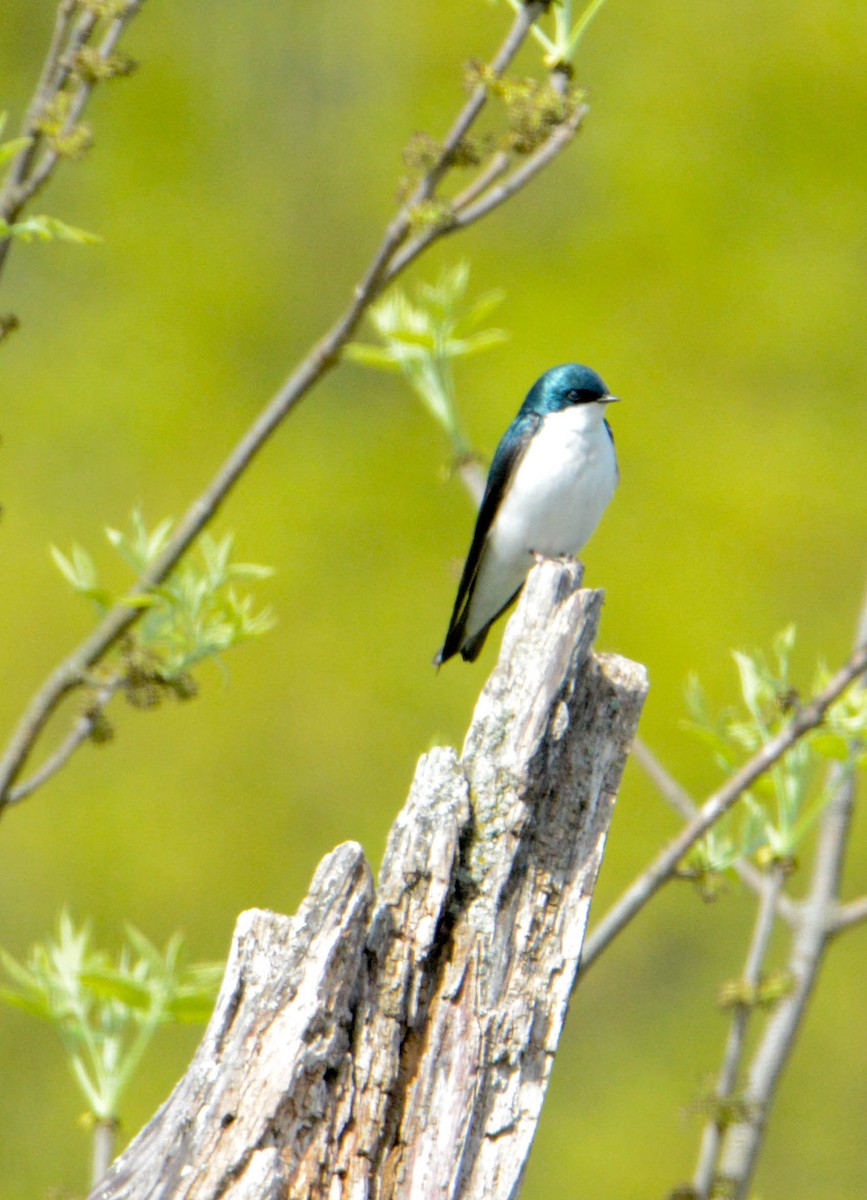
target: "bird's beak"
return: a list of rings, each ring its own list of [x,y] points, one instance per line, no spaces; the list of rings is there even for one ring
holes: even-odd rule
[[[619,402],[621,398],[618,396],[607,394],[601,398],[600,402],[604,404],[608,404],[616,402]]]

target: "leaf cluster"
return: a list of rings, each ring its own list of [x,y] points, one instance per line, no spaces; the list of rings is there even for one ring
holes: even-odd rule
[[[500,101],[505,115],[505,129],[501,115],[497,128],[483,133],[466,134],[453,146],[448,147],[424,131],[413,134],[402,155],[409,171],[401,181],[398,194],[403,201],[409,198],[419,183],[433,172],[478,167],[488,158],[494,166],[497,154],[527,156],[546,143],[553,131],[570,119],[587,98],[584,90],[570,85],[573,72],[571,63],[586,26],[605,0],[593,0],[577,21],[572,21],[572,0],[560,0],[559,4],[551,5],[554,23],[554,37],[548,36],[536,21],[529,32],[545,47],[546,77],[541,80],[531,77],[517,78],[502,74],[489,64],[473,59],[466,65],[465,84],[472,93],[481,86],[488,95]],[[413,231],[449,229],[455,222],[455,211],[448,201],[428,197],[412,209],[410,217]],[[507,0],[517,12],[524,7],[522,0]]]
[[[420,284],[413,301],[400,289],[392,289],[369,310],[368,316],[380,341],[378,345],[355,342],[348,345],[344,353],[349,359],[377,369],[402,373],[429,413],[446,433],[458,459],[470,454],[469,444],[463,433],[456,408],[453,361],[487,351],[507,340],[508,335],[499,328],[478,329],[480,325],[502,301],[503,293],[493,289],[473,299],[468,298],[469,266],[465,261],[443,270],[435,284]]]
[[[73,118],[73,93],[69,91],[60,91],[44,108],[36,125],[37,130],[60,158],[75,160],[83,156],[93,144],[93,135],[90,126]]]
[[[762,978],[758,984],[752,986],[741,979],[731,980],[721,985],[718,994],[718,1004],[722,1010],[741,1009],[771,1009],[777,1005],[781,999],[791,994],[794,987],[794,979],[789,971],[779,971]]]
[[[694,849],[686,863],[687,873],[707,883],[716,874],[730,870],[737,859],[752,856],[763,868],[772,864],[789,868],[796,864],[798,849],[832,794],[822,769],[831,759],[845,770],[854,770],[864,757],[867,734],[867,688],[850,689],[828,709],[823,724],[803,737],[744,794],[742,807],[727,814]],[[795,626],[789,626],[774,637],[770,657],[760,650],[752,653],[733,651],[740,682],[741,702],[712,716],[703,688],[695,675],[687,681],[686,702],[690,718],[684,726],[703,742],[722,773],[730,774],[785,727],[799,704],[799,690],[793,685],[791,664],[796,638]],[[828,683],[829,672],[820,664],[813,690],[818,692]]]
[[[91,47],[86,47],[77,52],[71,64],[72,71],[76,76],[92,85],[109,79],[128,76],[139,67],[137,61],[128,54],[119,52],[106,55]]]
[[[235,562],[232,558],[234,540],[231,534],[217,540],[205,532],[197,543],[198,556],[185,559],[162,584],[147,592],[115,594],[101,583],[94,560],[80,545],[74,544],[69,555],[51,546],[53,561],[76,592],[94,603],[102,614],[118,604],[147,610],[123,648],[128,699],[140,707],[150,707],[160,699],[156,689],[165,684],[181,699],[195,693],[188,672],[203,660],[216,658],[243,642],[266,633],[276,623],[270,608],[256,609],[253,594],[239,589],[239,584],[268,578],[274,571],[261,564]],[[173,522],[168,518],[149,531],[139,510],[132,513],[130,532],[106,528],[106,537],[136,578],[145,573],[162,553],[172,532]]]
[[[219,963],[185,964],[183,936],[174,933],[162,952],[133,926],[126,926],[126,942],[114,960],[104,949],[93,947],[89,922],[77,927],[65,909],[60,914],[55,938],[33,946],[23,964],[0,947],[0,965],[12,985],[0,988],[0,1000],[49,1023],[58,1035],[91,1116],[98,1121],[117,1121],[120,1099],[158,1027],[172,1023],[201,1023],[209,1018],[223,968]]]
[[[60,240],[78,244],[92,244],[101,241],[99,237],[84,230],[70,225],[57,218],[42,214],[29,217],[21,221],[9,223],[0,218],[0,238],[10,237],[18,239],[24,242]]]
[[[487,138],[464,136],[451,151],[447,153],[442,143],[424,131],[418,131],[412,135],[403,152],[402,157],[411,175],[411,182],[414,182],[431,171],[445,160],[448,166],[467,168],[479,165],[486,154],[493,148],[491,139]]]
[[[56,239],[76,243],[94,243],[100,240],[97,236],[70,225],[56,218],[45,215],[35,215],[21,221],[10,222],[0,217],[0,239],[13,238],[29,243],[35,239],[47,241]],[[32,144],[33,139],[29,137],[16,137],[0,143],[0,168],[7,165]],[[8,116],[4,111],[0,116],[0,134],[2,134]]]
[[[469,64],[467,75],[468,84],[472,87],[482,84],[490,94],[502,102],[506,116],[506,130],[498,141],[502,150],[520,155],[528,155],[544,143],[556,128],[566,122],[586,97],[582,89],[556,86],[550,79],[539,80],[532,77],[518,78],[497,74],[486,64],[475,61]]]

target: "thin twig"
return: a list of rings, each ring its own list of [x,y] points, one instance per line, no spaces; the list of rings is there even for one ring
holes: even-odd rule
[[[432,196],[437,186],[452,165],[454,153],[482,110],[488,98],[488,88],[483,81],[473,89],[469,99],[444,140],[439,159],[421,182],[414,197],[409,202],[410,206]],[[534,0],[522,8],[517,14],[514,22],[503,44],[491,62],[490,73],[495,77],[502,75],[523,44],[532,26],[548,5],[544,0]]]
[[[455,215],[456,228],[463,229],[487,214],[513,196],[552,161],[576,135],[590,108],[585,103],[577,105],[566,121],[556,127],[544,143],[501,183],[493,187],[474,203],[468,205]]]
[[[635,738],[632,749],[632,758],[640,765],[667,803],[685,820],[690,821],[697,815],[698,807],[683,787],[674,778],[640,736]]]
[[[820,693],[798,710],[788,726],[768,742],[706,801],[697,815],[634,882],[601,920],[585,944],[582,960],[582,972],[588,968],[621,930],[632,920],[659,888],[674,876],[677,866],[686,853],[736,800],[808,731],[820,724],[828,707],[867,670],[867,643],[860,646]]]
[[[35,92],[21,128],[21,135],[31,140],[10,165],[0,196],[0,217],[10,223],[50,179],[62,156],[46,140],[40,128],[45,112],[66,86],[74,67],[75,57],[87,43],[99,24],[98,18],[92,11],[84,11],[72,26],[75,4],[63,0],[58,9],[51,41]],[[130,0],[123,12],[113,18],[99,44],[98,53],[103,60],[108,60],[125,28],[141,9],[145,0]],[[68,134],[80,118],[96,84],[93,78],[81,78],[72,93],[69,108],[61,135]],[[0,240],[0,273],[4,267],[12,242],[11,236]]]
[[[633,744],[632,756],[644,770],[662,796],[685,821],[692,821],[698,816],[698,807],[680,783],[676,780],[642,739],[636,738]],[[766,875],[746,859],[740,858],[733,864],[733,868],[743,883],[759,896],[764,896],[766,889]],[[790,925],[795,925],[800,918],[799,904],[780,890],[776,900],[778,914]]]
[[[767,1118],[781,1074],[792,1053],[819,971],[829,939],[828,913],[835,907],[854,803],[855,783],[854,773],[843,768],[838,789],[823,813],[811,891],[805,904],[804,919],[794,938],[788,969],[794,983],[793,991],[781,1001],[769,1020],[753,1061],[744,1098],[746,1120],[730,1127],[727,1133],[720,1174],[726,1182],[732,1200],[745,1200],[765,1133]]]
[[[19,211],[22,206],[35,196],[49,180],[61,157],[57,150],[48,145],[25,183],[12,198],[15,211]],[[126,26],[139,10],[144,0],[132,0],[124,12],[112,21],[98,47],[99,56],[105,61],[112,54]],[[85,78],[80,80],[72,96],[67,116],[60,137],[68,135],[81,117],[96,84],[96,80]]]
[[[836,914],[829,932],[833,935],[838,934],[859,924],[867,921],[867,897],[862,897],[839,907]]]
[[[546,141],[500,184],[491,188],[475,201],[452,213],[447,222],[419,234],[405,245],[389,267],[387,282],[401,272],[425,250],[434,240],[466,228],[503,204],[523,188],[574,140],[581,123],[589,111],[588,106],[578,105],[567,121],[556,128]]]
[[[753,1000],[761,983],[763,965],[773,931],[778,899],[781,895],[786,875],[785,867],[775,864],[763,878],[763,886],[752,937],[739,986],[745,993],[744,1003],[735,1003],[722,1065],[713,1100],[714,1109],[705,1126],[693,1184],[696,1200],[709,1200],[717,1174],[717,1166],[725,1128],[724,1109],[732,1103],[745,1048],[747,1030],[754,1006]]]
[[[482,194],[505,173],[509,168],[511,160],[509,153],[504,150],[499,150],[491,158],[488,164],[464,190],[456,195],[452,202],[453,211],[457,213],[477,199]]]
[[[99,1183],[105,1175],[115,1156],[115,1149],[119,1122],[115,1119],[105,1118],[97,1121],[94,1126],[93,1133],[91,1177],[93,1186]]]
[[[348,308],[326,335],[312,349],[236,445],[203,493],[195,500],[177,526],[165,549],[136,583],[132,592],[142,594],[164,580],[206,525],[210,522],[236,482],[284,419],[313,386],[337,362],[340,350],[354,331],[368,306],[409,260],[394,262],[395,255],[410,231],[413,207],[430,195],[447,170],[454,150],[483,108],[488,93],[481,85],[472,93],[444,141],[442,156],[392,221]],[[141,617],[143,609],[120,605],[110,611],[97,628],[56,668],[32,698],[0,761],[0,813],[8,801],[10,788],[21,771],[36,740],[64,696],[83,683],[85,674]],[[524,6],[491,64],[494,74],[501,74],[519,49],[535,19],[546,9],[542,0]]]
[[[58,8],[51,41],[35,91],[19,134],[31,140],[12,162],[0,194],[0,215],[8,221],[13,217],[15,211],[10,204],[10,196],[15,193],[28,171],[38,148],[39,138],[39,124],[46,107],[63,85],[54,78],[65,51],[74,5],[70,0],[62,0]]]
[[[13,806],[29,796],[66,765],[74,752],[86,741],[92,737],[102,711],[122,682],[119,675],[100,687],[89,710],[81,715],[58,748],[22,783],[10,789],[6,804]]]
[[[720,1173],[733,1200],[746,1200],[765,1133],[768,1115],[783,1071],[792,1054],[828,946],[839,929],[839,894],[856,795],[856,772],[853,763],[833,763],[826,786],[831,797],[822,814],[809,894],[803,905],[803,918],[794,936],[787,967],[794,985],[790,994],[781,1001],[769,1020],[753,1059],[744,1098],[746,1119],[728,1130]],[[867,633],[867,593],[866,589],[856,626],[855,643],[863,649]]]
[[[829,928],[829,934],[833,936],[843,931],[867,920],[867,895],[838,907]],[[867,586],[865,588],[858,619],[855,639],[858,644],[867,641]]]

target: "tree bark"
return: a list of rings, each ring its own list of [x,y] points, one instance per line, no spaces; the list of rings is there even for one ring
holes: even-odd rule
[[[215,1013],[185,1078],[92,1193],[92,1200],[167,1198],[254,1200],[387,1200],[397,1198],[483,1200],[517,1197],[577,972],[587,917],[619,782],[647,689],[645,670],[621,658],[592,652],[604,593],[580,590],[579,564],[546,561],[534,569],[504,637],[499,663],[480,696],[462,755],[441,747],[421,758],[407,803],[391,830],[377,890],[360,846],[349,842],[325,857],[297,914],[291,918],[257,910],[241,914]]]

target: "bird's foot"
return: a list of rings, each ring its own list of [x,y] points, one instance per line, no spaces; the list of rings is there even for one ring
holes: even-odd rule
[[[580,561],[577,555],[563,552],[558,554],[548,554],[531,549],[529,553],[533,559],[536,565],[538,565],[546,561],[552,561],[564,564],[576,563]]]

